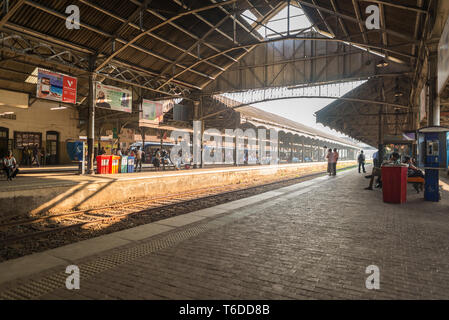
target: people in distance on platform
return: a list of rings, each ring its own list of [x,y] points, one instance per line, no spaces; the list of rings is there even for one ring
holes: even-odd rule
[[[328,161],[328,167],[327,171],[330,177],[332,174],[332,168],[333,154],[332,149],[328,149],[328,154],[327,152],[326,158]]]
[[[136,155],[135,169],[136,173],[138,168],[139,168],[139,172],[143,171],[142,170],[142,158],[143,152],[140,147],[141,146],[137,146]]]
[[[40,167],[40,159],[41,155],[42,155],[40,150],[38,146],[38,144],[35,144],[32,151],[33,157],[31,164],[31,165],[36,164],[37,167]]]
[[[116,155],[121,157],[123,155],[122,152],[121,148],[117,148],[116,153]]]
[[[366,173],[365,166],[365,159],[366,161],[365,156],[363,151],[362,149],[358,157],[358,172],[361,173],[361,168],[363,169],[363,173]]]
[[[339,159],[339,154],[336,148],[334,148],[333,153],[333,160],[334,160],[332,164],[332,175],[335,176],[336,176],[336,173],[337,163]]]
[[[156,149],[156,150],[153,156],[152,162],[157,172],[158,171],[160,170],[160,168],[161,154],[159,149]]]
[[[364,189],[367,190],[373,190],[374,179],[377,177],[379,182],[377,186],[377,187],[381,188],[382,187],[381,174],[381,167],[388,164],[393,165],[399,165],[400,163],[400,157],[399,153],[395,152],[394,151],[391,155],[390,160],[386,160],[382,163],[380,167],[374,167],[371,175],[364,177],[370,179],[370,183],[368,187]]]
[[[174,162],[175,170],[180,170],[181,168],[182,160],[183,160],[182,158],[183,154],[181,148],[178,152],[178,157],[176,159],[175,164]]]
[[[104,147],[101,147],[100,152],[99,150],[98,155],[105,155],[106,153],[106,151]]]
[[[16,177],[19,172],[18,165],[16,160],[11,150],[9,150],[6,157],[4,157],[2,161],[3,169],[6,173],[7,176],[7,180],[12,181],[12,179]]]
[[[21,164],[24,165],[29,166],[31,163],[31,155],[29,151],[30,151],[28,147],[29,146],[25,146],[22,150],[22,160]]]

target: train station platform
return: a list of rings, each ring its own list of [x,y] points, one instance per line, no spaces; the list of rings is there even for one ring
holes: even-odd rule
[[[63,173],[31,173],[21,174],[12,181],[0,181],[0,218],[16,215],[38,215],[44,213],[55,213],[63,211],[89,209],[108,205],[117,204],[174,193],[184,192],[203,188],[216,187],[231,184],[240,183],[271,176],[278,176],[280,180],[283,176],[295,174],[302,175],[326,171],[327,163],[321,162],[310,163],[286,164],[275,166],[253,166],[213,168],[173,171],[157,171],[120,174],[96,175],[78,175]],[[355,165],[355,161],[340,161],[339,168]]]
[[[0,298],[7,299],[449,299],[449,185],[442,181],[443,188],[442,201],[438,203],[425,202],[422,195],[409,188],[407,203],[400,205],[383,203],[381,190],[365,191],[368,182],[355,168],[340,173],[335,177],[325,176],[262,194],[77,243],[9,261],[0,264]],[[65,286],[67,276],[65,272],[67,265],[77,265],[80,270],[80,290],[68,290]],[[380,273],[380,289],[372,290],[366,289],[366,267],[376,265]]]

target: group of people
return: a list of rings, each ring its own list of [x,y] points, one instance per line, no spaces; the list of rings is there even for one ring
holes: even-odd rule
[[[333,149],[329,148],[326,157],[328,161],[328,167],[327,171],[330,177],[331,176],[336,176],[337,164],[339,158],[339,154],[336,148]]]
[[[40,168],[40,159],[43,155],[42,151],[39,148],[38,144],[33,145],[35,146],[31,147],[25,146],[22,150],[22,159],[21,163],[22,165],[31,166],[35,165]]]
[[[397,152],[393,152],[388,159],[381,162],[379,159],[379,154],[377,151],[373,156],[373,160],[374,166],[371,174],[364,177],[370,180],[369,186],[364,189],[367,190],[373,190],[374,181],[377,177],[375,188],[382,188],[382,172],[381,167],[387,165],[401,165],[401,155]],[[402,164],[407,166],[407,177],[419,177],[424,178],[424,173],[417,167],[415,159],[409,156],[404,156]],[[363,169],[363,173],[366,173],[365,166],[365,156],[362,150],[358,158],[358,170],[361,174],[361,168]],[[418,193],[422,190],[422,184],[418,183],[414,183],[413,185],[415,189]]]

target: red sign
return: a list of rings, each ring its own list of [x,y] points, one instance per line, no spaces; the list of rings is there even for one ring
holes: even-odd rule
[[[37,93],[37,97],[40,98],[56,101],[76,104],[77,78],[76,78],[61,74],[39,69],[38,72]]]
[[[63,102],[76,104],[77,88],[77,78],[66,76],[64,74],[63,81],[63,93],[62,100]]]

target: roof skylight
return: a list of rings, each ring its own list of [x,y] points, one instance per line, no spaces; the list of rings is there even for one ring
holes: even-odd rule
[[[257,26],[256,28],[259,33],[267,38],[274,38],[283,36],[287,36],[289,29],[291,35],[299,32],[307,28],[311,28],[312,25],[304,13],[302,9],[293,5],[291,5],[284,8],[274,16],[263,26]],[[247,10],[242,13],[242,18],[246,20],[249,24],[253,25],[257,20],[256,16],[249,10]],[[287,18],[290,16],[290,19]]]

